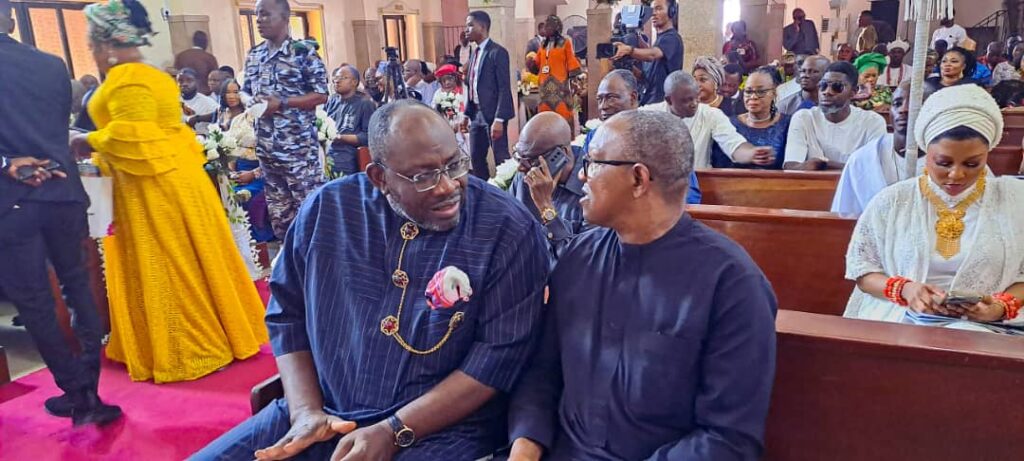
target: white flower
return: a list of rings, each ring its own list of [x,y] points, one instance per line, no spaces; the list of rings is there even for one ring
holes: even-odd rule
[[[571,143],[571,145],[577,147],[582,148],[584,147],[587,135],[585,134],[579,134]]]
[[[602,122],[601,120],[597,119],[591,119],[585,123],[585,126],[589,132],[590,131],[595,130],[601,126]]]
[[[217,141],[211,138],[206,138],[202,143],[204,150],[208,151],[212,151],[210,150],[216,151],[218,147],[218,145]]]
[[[513,178],[518,170],[519,163],[513,159],[509,159],[496,167],[496,171],[495,176],[488,181],[490,183],[504,190],[507,190],[511,183],[512,178]]]
[[[206,152],[206,157],[207,161],[212,161],[216,160],[220,157],[219,153],[216,148],[212,148],[214,149],[207,149]]]

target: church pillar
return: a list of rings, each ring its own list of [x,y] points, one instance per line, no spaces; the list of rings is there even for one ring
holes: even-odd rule
[[[596,57],[597,44],[609,42],[612,32],[613,9],[605,5],[595,5],[595,8],[587,9],[587,120],[597,118],[598,110],[596,94],[601,80],[610,70],[609,60],[600,60]]]
[[[356,19],[352,21],[353,27],[354,48],[355,56],[355,63],[359,69],[366,69],[382,57],[382,53],[383,44],[381,32],[383,26],[379,20]]]
[[[693,63],[698,56],[720,56],[723,43],[722,22],[724,0],[679,0],[678,4],[679,18],[678,17],[679,31],[683,39],[685,50],[683,69],[691,69]]]

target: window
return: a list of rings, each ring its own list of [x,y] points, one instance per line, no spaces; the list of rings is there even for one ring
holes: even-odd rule
[[[83,9],[89,2],[24,1],[13,3],[16,25],[13,37],[26,44],[62,58],[68,67],[69,73],[76,79],[88,74],[98,76],[98,70],[88,44],[88,31]]]
[[[406,32],[406,21],[404,15],[384,15],[383,17],[385,32],[385,46],[390,47],[396,47],[399,51],[399,59],[404,62],[406,60],[408,43]]]

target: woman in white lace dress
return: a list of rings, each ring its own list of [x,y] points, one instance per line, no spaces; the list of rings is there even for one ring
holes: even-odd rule
[[[1011,327],[1024,326],[1024,314],[1019,313],[1024,292],[1024,180],[992,176],[986,165],[988,152],[999,143],[1004,123],[995,101],[979,86],[965,85],[940,90],[926,101],[914,130],[917,143],[927,148],[926,173],[883,190],[873,199],[858,222],[847,255],[847,278],[858,282],[845,312],[846,317],[896,322],[950,326],[955,328],[1016,333],[1021,331]],[[945,302],[950,293],[981,296],[981,302],[958,304]]]
[[[266,242],[274,239],[267,209],[262,172],[255,150],[257,139],[255,129],[256,120],[252,114],[246,112],[241,98],[240,87],[234,80],[227,80],[222,87],[220,98],[222,106],[218,121],[227,136],[236,140],[237,147],[232,154],[233,159],[231,179],[235,184],[233,191],[237,200],[249,215],[252,238],[258,242]]]

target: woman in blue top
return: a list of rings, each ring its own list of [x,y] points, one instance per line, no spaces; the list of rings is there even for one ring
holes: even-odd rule
[[[712,166],[720,168],[737,168],[782,169],[784,154],[790,122],[790,117],[779,112],[775,104],[777,86],[782,83],[779,73],[773,66],[763,66],[752,72],[747,79],[743,94],[743,98],[747,113],[731,117],[730,120],[740,134],[746,138],[751,144],[759,146],[771,146],[775,153],[775,163],[765,166],[732,163],[716,146],[712,155]]]

